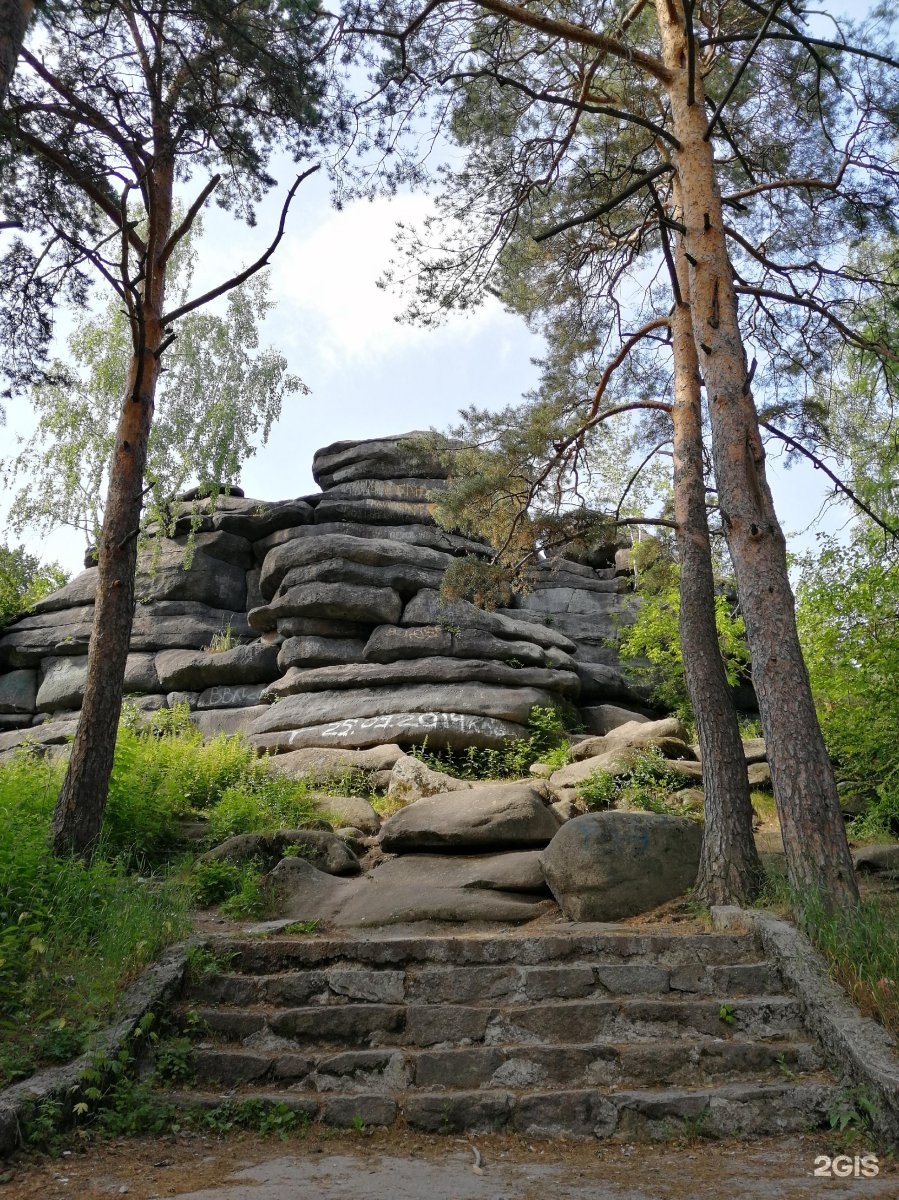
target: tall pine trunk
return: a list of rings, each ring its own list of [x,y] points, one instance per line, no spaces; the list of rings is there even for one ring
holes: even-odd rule
[[[135,347],[129,371],[128,387],[116,432],[99,549],[95,610],[88,655],[88,669],[82,709],[65,777],[53,815],[51,830],[55,855],[91,856],[100,836],[113,761],[133,619],[138,535],[143,504],[144,474],[160,369],[159,350],[163,340],[162,317],[164,312],[165,266],[160,257],[171,228],[173,172],[160,166],[150,182],[151,201],[146,253],[146,275],[139,301],[139,320],[132,322]]]
[[[708,120],[700,71],[696,70],[693,104],[688,93],[688,44],[682,0],[659,0],[656,10],[665,64],[672,76],[667,88],[675,134],[681,146],[673,155],[683,207],[684,249],[690,260],[690,291],[694,336],[706,390],[712,433],[712,448],[720,508],[741,601],[791,883],[799,889],[819,889],[833,905],[855,906],[859,897],[832,771],[817,719],[796,626],[794,600],[787,572],[785,539],[777,519],[765,472],[764,455],[742,339],[711,140],[705,138]]]
[[[8,88],[16,67],[25,36],[33,11],[33,0],[0,0],[0,106],[4,102]]]
[[[706,505],[701,408],[701,383],[688,298],[686,260],[680,246],[676,267],[680,281],[681,299],[676,303],[671,320],[674,367],[674,503],[680,572],[680,604],[679,631],[688,694],[696,719],[703,770],[704,802],[704,829],[699,872],[694,890],[703,904],[747,904],[757,894],[763,873],[752,830],[752,811],[745,758],[737,718],[717,638],[714,581]]]

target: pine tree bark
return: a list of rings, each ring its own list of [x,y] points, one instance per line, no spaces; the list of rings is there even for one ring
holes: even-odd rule
[[[150,212],[146,253],[146,273],[133,326],[135,349],[130,366],[128,386],[116,433],[99,550],[95,611],[88,654],[88,669],[82,709],[65,777],[51,822],[52,849],[57,856],[72,854],[91,857],[101,833],[121,709],[126,664],[133,620],[136,561],[148,443],[154,414],[154,398],[160,370],[159,351],[163,338],[162,321],[165,292],[165,267],[160,255],[171,230],[173,170],[166,164],[156,167],[150,182]]]
[[[24,39],[33,11],[33,0],[0,0],[0,106],[4,102],[9,85],[15,70]]]
[[[689,303],[687,261],[679,245],[676,266],[681,294],[671,317],[674,382],[673,424],[674,430],[674,502],[677,546],[680,565],[680,604],[679,631],[688,694],[695,715],[703,769],[704,827],[700,864],[694,893],[705,904],[747,904],[757,895],[762,877],[762,868],[755,843],[746,762],[736,714],[718,643],[715,615],[715,589],[707,514],[703,452],[700,374]]]
[[[663,0],[655,6],[665,65],[672,76],[666,87],[671,107],[673,130],[681,145],[673,154],[681,195],[684,250],[689,256],[693,330],[706,391],[712,434],[712,448],[719,502],[742,608],[791,883],[801,891],[814,889],[834,906],[855,906],[859,898],[833,775],[815,711],[796,626],[794,600],[787,572],[785,539],[776,516],[765,472],[764,453],[741,333],[711,139],[706,138],[708,120],[701,75],[697,70],[692,101],[688,91],[688,44],[682,0]]]

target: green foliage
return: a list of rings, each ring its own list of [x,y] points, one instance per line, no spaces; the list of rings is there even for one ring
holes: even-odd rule
[[[270,891],[265,884],[262,872],[258,865],[251,863],[243,865],[240,869],[239,887],[222,905],[222,911],[225,915],[239,919],[261,917],[269,913],[272,906],[272,897]]]
[[[467,601],[487,611],[510,606],[514,592],[514,582],[508,569],[498,564],[493,564],[472,556],[453,559],[445,573],[441,584],[440,595],[446,601],[461,600]]]
[[[824,537],[819,557],[802,559],[802,572],[797,592],[797,619],[821,727],[839,779],[858,785],[873,798],[867,814],[853,824],[853,835],[871,837],[899,835],[899,689],[895,686],[899,671],[899,561],[893,548],[873,536],[860,536],[850,547]]]
[[[171,533],[176,515],[172,499],[194,481],[212,497],[238,481],[243,464],[267,441],[286,396],[309,391],[295,375],[289,374],[285,357],[273,349],[259,351],[258,325],[272,307],[266,274],[261,274],[230,293],[224,315],[196,311],[179,322],[177,339],[166,353],[166,370],[159,383],[146,470],[149,493],[144,509],[144,524],[157,523]],[[25,481],[12,498],[10,524],[17,533],[32,527],[46,532],[62,524],[81,530],[88,545],[98,542],[112,450],[132,347],[127,314],[117,296],[112,298],[100,316],[82,318],[69,338],[67,363],[52,364],[53,381],[36,386],[30,396],[38,423],[29,439],[21,439],[17,454],[0,461],[0,476],[8,490],[19,480]],[[171,303],[176,307],[191,291],[197,252],[188,241],[175,257],[169,285]],[[192,505],[199,521],[202,500]]]
[[[68,576],[57,563],[42,564],[38,558],[27,553],[23,547],[12,548],[0,544],[0,629],[16,616],[26,611],[39,600],[51,592],[63,586],[68,581]]]
[[[242,871],[238,865],[228,862],[196,862],[191,873],[191,884],[195,902],[202,907],[217,905],[240,891],[242,882]]]
[[[672,766],[657,747],[634,752],[627,767],[613,772],[602,770],[594,771],[576,786],[577,796],[593,811],[619,806],[664,814],[700,816],[680,806],[673,794],[692,786],[692,781]]]
[[[661,707],[691,722],[693,716],[687,691],[679,634],[680,596],[680,567],[667,555],[664,543],[650,537],[634,546],[638,596],[642,599],[635,620],[624,632],[619,648],[619,653],[631,677],[653,686],[653,700]],[[718,642],[729,684],[735,686],[748,669],[749,655],[743,619],[726,596],[718,595],[715,600],[715,617]]]
[[[297,921],[284,926],[282,932],[287,935],[312,934],[318,931],[321,923],[317,920],[309,920],[307,921]]]
[[[223,790],[220,800],[209,810],[209,829],[211,840],[218,842],[236,834],[269,831],[285,828],[301,828],[320,815],[309,798],[313,793],[308,777],[294,777],[268,769],[261,763],[252,763],[237,782]]]
[[[264,1136],[276,1134],[283,1139],[292,1134],[306,1134],[310,1122],[308,1114],[294,1111],[284,1103],[252,1099],[246,1099],[241,1101],[228,1101],[210,1110],[193,1114],[193,1124],[220,1135],[230,1132],[235,1129],[247,1129]]]
[[[860,1086],[849,1086],[841,1089],[828,1110],[828,1117],[831,1129],[841,1135],[846,1145],[852,1145],[860,1138],[870,1138],[879,1114],[878,1106],[868,1090]]]
[[[733,1005],[728,1003],[722,1003],[719,1008],[719,1019],[724,1023],[728,1025],[733,1025],[735,1021],[735,1015]]]
[[[782,876],[769,873],[765,889],[758,902],[761,906],[791,913],[805,934],[826,958],[833,976],[846,990],[856,1005],[866,1014],[875,1017],[895,1035],[899,1035],[899,905],[893,895],[885,892],[864,897],[857,910],[834,909],[819,892],[796,892]]]
[[[240,643],[232,630],[231,622],[229,620],[221,631],[213,635],[209,643],[204,649],[209,653],[221,653],[231,649]]]
[[[181,1037],[168,1039],[159,1043],[155,1049],[154,1062],[156,1076],[161,1082],[178,1086],[191,1084],[195,1077],[192,1042],[187,1038]]]
[[[562,706],[558,708],[545,708],[535,705],[531,710],[528,723],[532,733],[528,738],[515,740],[500,749],[472,747],[461,750],[428,751],[427,742],[410,748],[409,753],[433,769],[467,780],[518,778],[525,776],[533,762],[546,761],[546,755],[558,754],[563,750],[567,753],[564,721],[573,723],[578,719]]]
[[[127,872],[124,859],[113,857],[108,842],[88,866],[79,859],[55,859],[49,850],[48,827],[63,771],[60,765],[24,752],[0,768],[0,1060],[0,1083],[29,1074],[39,1063],[70,1059],[82,1050],[87,1036],[110,1011],[119,987],[130,980],[170,942],[186,932],[188,896],[177,879],[135,877]]]

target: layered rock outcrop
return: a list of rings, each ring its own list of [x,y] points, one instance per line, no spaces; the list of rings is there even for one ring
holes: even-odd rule
[[[618,668],[614,643],[634,603],[612,547],[601,566],[572,562],[537,565],[530,590],[505,610],[486,612],[464,602],[443,603],[438,593],[447,567],[458,555],[488,556],[484,544],[440,529],[432,519],[433,497],[448,476],[421,433],[389,438],[336,443],[315,454],[312,471],[321,493],[278,503],[259,502],[237,492],[214,500],[185,495],[176,514],[175,537],[152,537],[139,559],[134,625],[125,688],[142,710],[187,703],[203,733],[243,731],[262,749],[279,753],[314,747],[349,749],[427,741],[430,747],[497,746],[525,734],[530,709],[563,700],[582,705],[640,701]],[[3,631],[0,641],[0,754],[28,737],[48,746],[72,733],[83,693],[97,570],[92,566]]]

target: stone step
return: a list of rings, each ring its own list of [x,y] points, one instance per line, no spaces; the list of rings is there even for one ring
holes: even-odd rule
[[[557,933],[485,935],[437,935],[425,937],[379,937],[372,940],[310,936],[304,938],[279,935],[237,938],[228,936],[210,938],[205,945],[234,973],[267,974],[326,964],[354,962],[374,966],[402,967],[422,962],[452,965],[490,965],[514,963],[525,967],[588,959],[595,965],[625,962],[665,967],[757,963],[760,950],[753,934],[709,933],[698,934],[636,933],[627,928],[610,931],[607,925],[596,926],[592,931],[581,924]]]
[[[601,1042],[588,1044],[476,1046],[427,1050],[394,1045],[360,1050],[292,1052],[239,1049],[226,1045],[201,1044],[192,1050],[191,1063],[197,1084],[236,1087],[247,1085],[283,1086],[317,1092],[379,1092],[451,1086],[466,1089],[506,1086],[542,1088],[694,1086],[738,1075],[743,1081],[767,1079],[780,1080],[821,1070],[821,1053],[808,1041],[781,1040],[766,1042],[732,1040],[677,1040],[634,1043]]]
[[[600,964],[577,962],[546,966],[519,966],[515,964],[446,967],[416,966],[405,969],[361,966],[345,961],[317,968],[258,975],[224,973],[198,976],[188,981],[184,995],[193,1002],[239,1006],[269,1005],[346,1004],[355,1001],[402,1004],[468,1003],[490,999],[516,1002],[646,994],[690,993],[697,995],[771,995],[783,992],[778,972],[766,963],[665,966],[627,962]]]
[[[699,999],[643,998],[616,998],[500,1006],[451,1004],[424,1004],[412,1005],[365,1003],[269,1008],[191,1006],[190,1026],[208,1029],[210,1034],[260,1048],[306,1044],[371,1045],[398,1042],[405,1045],[422,1046],[464,1042],[492,1044],[542,1041],[553,1044],[605,1040],[637,1040],[707,1036],[725,1038],[738,1033],[760,1039],[780,1038],[801,1031],[802,1006],[793,997],[776,995],[767,997]]]
[[[165,1092],[159,1097],[184,1109],[210,1109],[225,1105],[236,1108],[249,1099],[255,1105],[281,1105],[305,1118],[340,1127],[391,1125],[402,1119],[408,1128],[435,1133],[515,1132],[530,1136],[613,1137],[631,1140],[669,1140],[681,1135],[724,1137],[745,1135],[764,1136],[822,1127],[838,1091],[833,1084],[813,1079],[795,1082],[769,1083],[740,1083],[694,1088],[612,1091],[599,1088],[544,1091],[494,1090],[417,1092],[409,1094],[358,1093],[300,1094],[290,1090],[247,1093]]]

